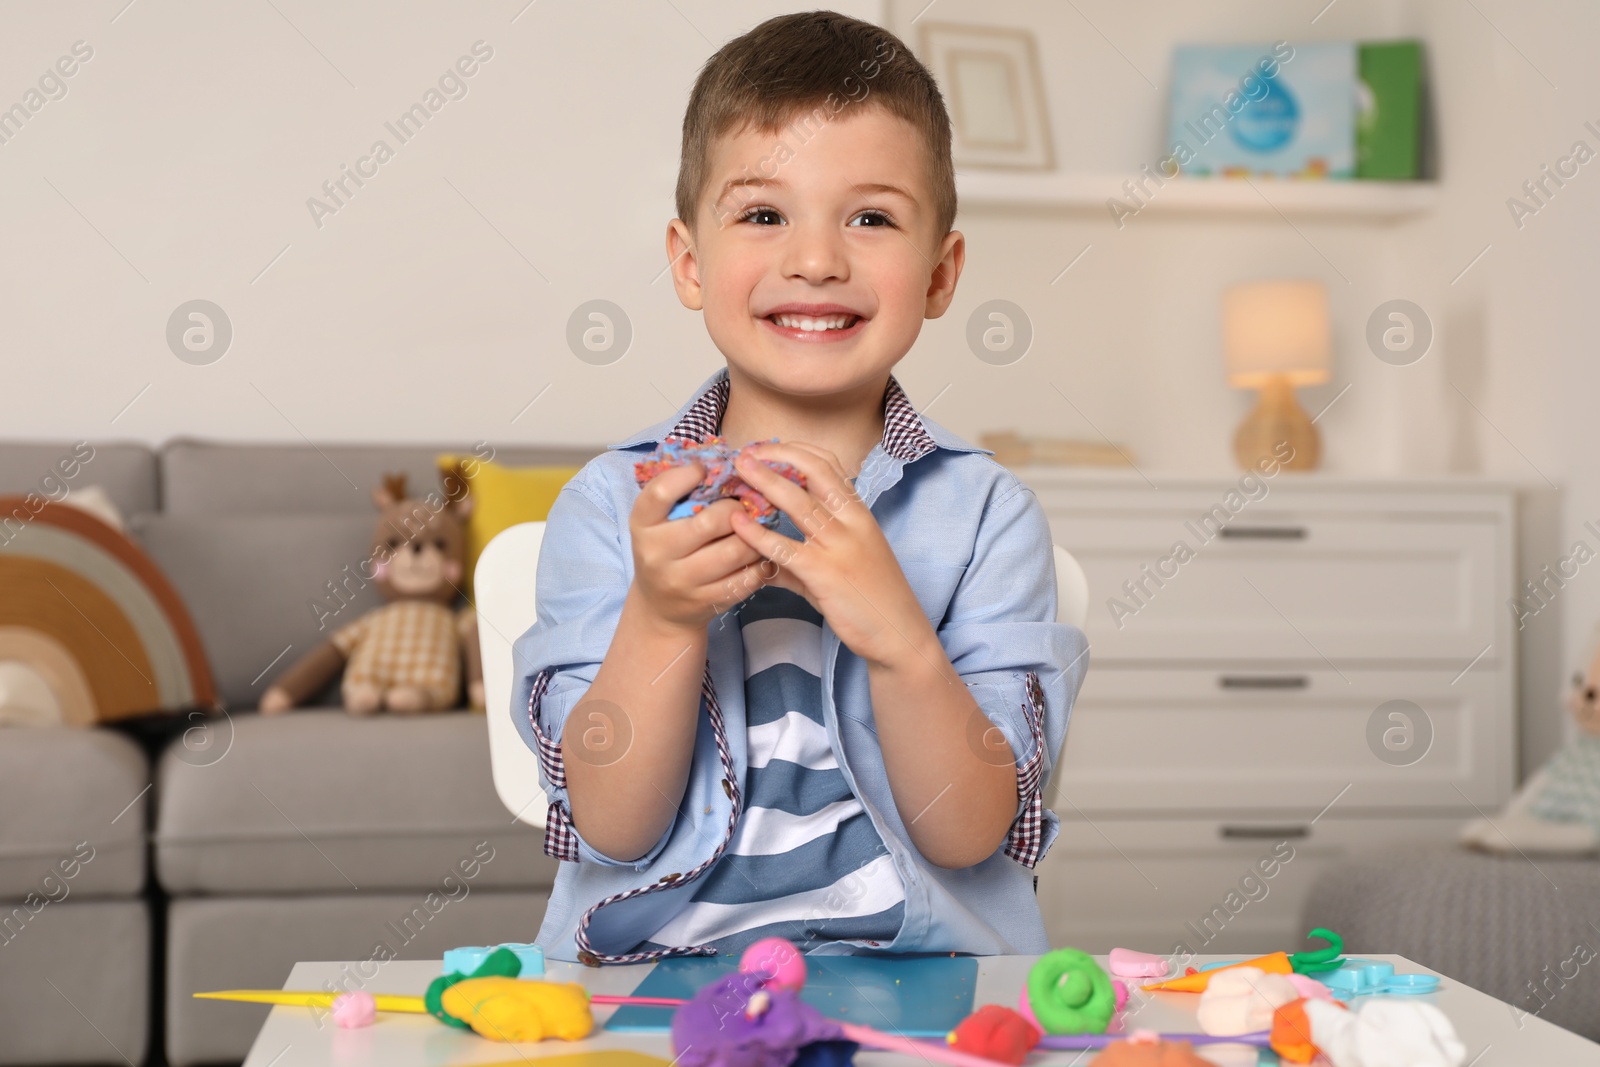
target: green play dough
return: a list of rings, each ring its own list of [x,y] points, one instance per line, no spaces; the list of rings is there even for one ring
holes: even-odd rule
[[[1115,994],[1109,977],[1088,954],[1072,948],[1061,948],[1044,954],[1030,970],[1027,982],[1029,1007],[1048,1034],[1105,1033],[1115,1010]]]
[[[513,952],[503,947],[498,947],[486,957],[483,963],[470,975],[454,972],[434,979],[425,992],[424,1003],[426,1010],[438,1020],[454,1027],[466,1029],[471,1027],[467,1021],[455,1018],[444,1010],[441,1002],[443,992],[456,984],[469,978],[498,977],[516,978],[520,976],[521,962]]]

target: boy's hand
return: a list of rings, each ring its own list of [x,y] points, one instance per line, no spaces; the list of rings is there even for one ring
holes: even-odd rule
[[[667,625],[684,630],[700,630],[718,612],[731,608],[730,591],[744,590],[747,596],[763,583],[755,570],[762,558],[759,552],[732,534],[731,516],[744,513],[742,503],[732,499],[718,500],[690,518],[671,520],[666,518],[673,505],[692,490],[704,477],[704,467],[697,462],[663,471],[643,488],[629,516],[635,568],[633,589],[650,615]]]
[[[802,595],[823,615],[846,647],[872,665],[894,665],[911,662],[938,639],[874,516],[857,495],[836,456],[824,449],[794,441],[761,443],[751,450],[760,459],[790,463],[807,477],[804,489],[760,463],[741,457],[736,466],[740,476],[786,514],[807,538],[804,544],[764,527],[741,511],[732,515],[732,529],[742,542],[779,566],[764,563],[759,573],[764,580]]]

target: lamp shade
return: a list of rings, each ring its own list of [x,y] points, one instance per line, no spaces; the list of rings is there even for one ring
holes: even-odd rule
[[[1287,279],[1249,283],[1231,287],[1224,291],[1222,323],[1224,355],[1232,387],[1258,387],[1280,374],[1293,386],[1322,384],[1329,379],[1331,358],[1330,319],[1326,288],[1320,281]]]

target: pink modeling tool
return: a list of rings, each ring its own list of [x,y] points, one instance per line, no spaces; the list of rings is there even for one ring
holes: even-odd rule
[[[1069,1050],[1100,1049],[1114,1042],[1128,1040],[1130,1034],[1045,1035],[1035,1048],[1050,1050]],[[1199,1033],[1162,1033],[1155,1035],[1162,1041],[1187,1041],[1193,1045],[1234,1044],[1269,1047],[1270,1031],[1261,1031],[1239,1035],[1222,1036]]]
[[[837,1023],[846,1037],[865,1047],[878,1050],[903,1053],[954,1067],[997,1067],[998,1061],[959,1051],[938,1040],[917,1039],[884,1033],[865,1026],[845,1023]]]
[[[589,999],[591,1004],[598,1005],[613,1005],[617,1006],[628,1005],[676,1007],[688,1002],[680,998],[645,997],[626,995],[591,995]]]

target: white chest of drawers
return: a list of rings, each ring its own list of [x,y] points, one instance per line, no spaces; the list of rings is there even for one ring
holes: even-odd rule
[[[1054,942],[1102,952],[1117,944],[1159,952],[1294,949],[1304,935],[1298,908],[1315,871],[1357,845],[1448,840],[1463,820],[1498,808],[1511,793],[1515,761],[1514,564],[1514,491],[1477,480],[1377,481],[1283,473],[1251,480],[1145,479],[1137,474],[1030,469],[1018,470],[1047,510],[1055,538],[1082,563],[1090,588],[1090,666],[1052,786],[1051,804],[1063,818],[1063,836],[1041,866],[1040,895]]]

